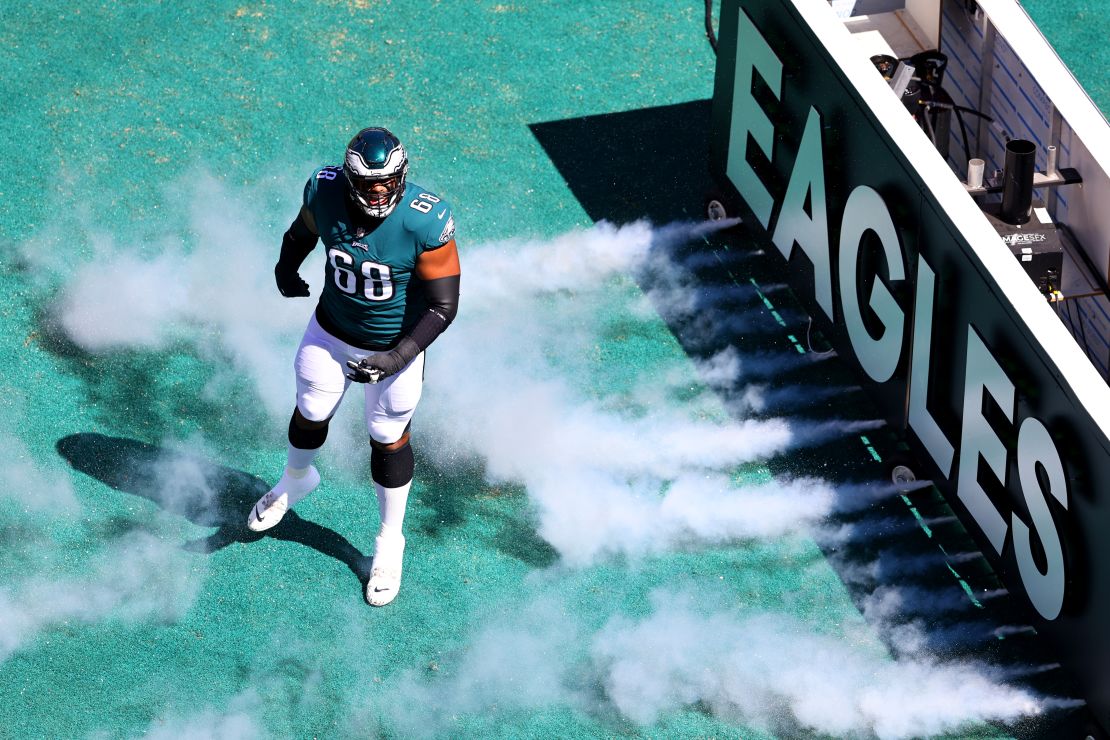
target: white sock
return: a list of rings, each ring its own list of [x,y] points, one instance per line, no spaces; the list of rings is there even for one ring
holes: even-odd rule
[[[307,469],[313,462],[321,448],[311,449],[301,449],[289,444],[287,448],[287,470],[292,477],[297,478],[303,477]]]
[[[387,488],[375,482],[374,486],[378,502],[381,524],[380,535],[385,537],[402,535],[402,527],[406,509],[408,496],[412,481],[401,486],[394,488]]]

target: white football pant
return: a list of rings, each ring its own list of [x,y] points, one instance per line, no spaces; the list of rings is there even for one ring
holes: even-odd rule
[[[313,313],[293,363],[297,379],[297,407],[304,418],[310,421],[324,421],[333,415],[352,381],[346,377],[348,360],[356,362],[375,352],[349,345],[321,328]],[[396,442],[402,435],[412,417],[422,392],[424,357],[423,351],[398,373],[375,384],[363,384],[365,399],[365,419],[370,436],[377,442],[387,444]]]

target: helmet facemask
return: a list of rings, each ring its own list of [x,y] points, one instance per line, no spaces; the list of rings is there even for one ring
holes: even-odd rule
[[[403,147],[394,136],[384,129],[368,129],[359,133],[348,146],[343,169],[349,185],[349,194],[354,205],[364,214],[373,218],[384,218],[392,212],[403,196],[408,168],[407,156]]]
[[[404,191],[404,176],[384,178],[373,178],[351,177],[349,173],[347,177],[349,187],[350,197],[358,209],[368,216],[376,218],[384,218],[393,210],[399,201]]]

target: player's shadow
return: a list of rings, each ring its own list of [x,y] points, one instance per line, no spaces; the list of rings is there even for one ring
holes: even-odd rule
[[[252,506],[271,486],[264,481],[241,471],[214,463],[199,456],[130,439],[94,433],[78,433],[61,439],[55,444],[59,454],[75,469],[117,490],[150,500],[169,512],[183,517],[196,525],[217,528],[213,534],[184,544],[186,550],[208,554],[234,543],[252,542],[267,536],[304,545],[344,563],[363,583],[369,579],[371,560],[335,531],[304,519],[294,511],[288,511],[280,524],[263,534],[254,532],[246,527],[246,517]]]

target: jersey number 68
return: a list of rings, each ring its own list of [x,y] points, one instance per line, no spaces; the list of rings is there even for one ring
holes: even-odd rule
[[[386,301],[393,297],[394,291],[390,267],[367,260],[360,263],[358,270],[354,270],[354,260],[349,254],[334,248],[328,251],[329,261],[333,269],[333,276],[336,286],[346,294],[362,294],[366,299],[374,301]]]

